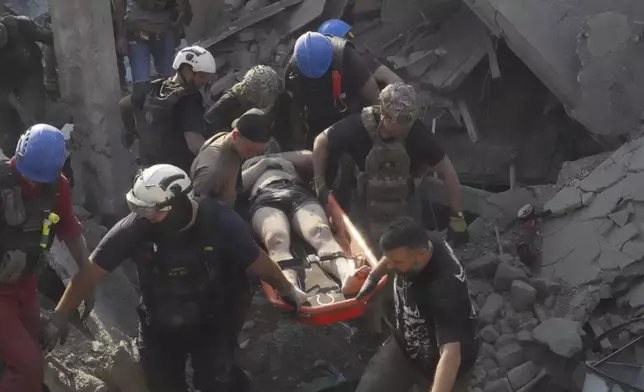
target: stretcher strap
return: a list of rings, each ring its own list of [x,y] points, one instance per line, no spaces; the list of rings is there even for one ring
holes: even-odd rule
[[[278,266],[282,269],[289,269],[298,268],[302,266],[302,262],[300,259],[296,258],[291,258],[293,259],[288,259],[279,261],[277,262]]]
[[[333,252],[335,253],[319,254],[316,261],[320,262],[333,260],[339,258],[346,258],[346,256],[344,252]]]

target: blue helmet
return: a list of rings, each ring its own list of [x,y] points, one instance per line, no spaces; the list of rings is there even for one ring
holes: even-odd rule
[[[318,32],[322,34],[327,35],[335,36],[343,38],[349,33],[352,28],[349,24],[339,19],[330,19],[326,21],[319,27]]]
[[[20,138],[17,144],[15,155],[16,169],[26,178],[31,181],[42,183],[50,183],[58,180],[66,158],[66,148],[64,136],[61,131],[51,125],[43,124],[36,124],[29,128]]]
[[[333,48],[329,39],[320,33],[314,32],[307,32],[298,38],[295,44],[295,58],[297,66],[301,73],[306,77],[316,79],[321,77],[330,69],[333,56]]]

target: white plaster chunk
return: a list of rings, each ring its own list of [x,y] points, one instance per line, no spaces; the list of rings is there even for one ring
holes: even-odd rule
[[[629,161],[627,166],[627,170],[630,172],[635,172],[644,171],[644,149],[640,148],[632,155]]]
[[[553,318],[543,322],[533,330],[533,335],[534,339],[543,344],[548,345],[551,351],[563,357],[569,358],[582,349],[582,342],[580,332],[580,327],[578,323],[571,320],[560,318]]]
[[[625,172],[624,168],[620,165],[614,163],[606,167],[596,169],[580,183],[579,188],[586,192],[600,192],[612,186],[624,177]]]
[[[596,195],[596,194],[592,192],[582,192],[582,202],[583,206],[589,206],[590,204],[594,199]]]
[[[623,193],[625,199],[637,201],[641,202],[644,201],[644,171],[639,173],[630,174],[624,178],[624,188]]]
[[[609,217],[614,223],[621,227],[627,226],[626,225],[631,214],[628,209],[623,209],[623,210],[610,214]],[[632,204],[628,203],[630,204],[628,205],[632,207]]]
[[[584,211],[582,217],[584,219],[594,219],[608,216],[608,215],[616,210],[619,204],[623,199],[624,181],[620,181],[620,182],[603,191],[599,194],[597,196]]]
[[[551,212],[553,216],[563,215],[582,206],[582,192],[579,188],[573,187],[569,187],[561,190],[555,197],[545,204],[544,209]]]
[[[633,260],[638,261],[644,258],[644,241],[629,241],[623,246],[622,252],[632,258]]]
[[[609,270],[620,269],[632,264],[635,260],[615,247],[610,243],[602,239],[599,242],[602,250],[599,259],[598,266],[603,270]]]
[[[614,245],[617,249],[621,250],[624,244],[628,241],[640,235],[640,229],[632,223],[630,223],[625,226],[613,231],[608,237],[610,243]]]
[[[632,288],[626,296],[629,302],[629,304],[632,308],[636,308],[644,305],[644,283],[640,283]]]

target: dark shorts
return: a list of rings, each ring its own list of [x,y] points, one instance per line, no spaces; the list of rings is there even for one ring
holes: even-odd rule
[[[270,207],[278,209],[285,213],[290,219],[299,209],[306,205],[319,203],[317,199],[312,193],[302,186],[291,183],[287,181],[278,181],[271,183],[258,191],[255,196],[250,199],[250,218],[252,219],[255,212],[264,207]]]

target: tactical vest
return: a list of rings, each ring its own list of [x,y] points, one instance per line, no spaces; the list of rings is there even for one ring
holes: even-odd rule
[[[139,153],[142,165],[146,167],[162,163],[173,163],[175,144],[173,135],[174,117],[174,107],[182,98],[189,94],[189,90],[177,84],[169,86],[164,84],[168,79],[159,79],[150,83],[150,88],[140,111],[136,110],[137,124],[137,130],[139,134]]]
[[[299,90],[296,96],[304,101],[306,119],[318,121],[326,117],[333,117],[338,119],[345,115],[358,112],[360,105],[359,97],[349,97],[343,89],[344,55],[345,46],[349,45],[353,47],[353,44],[345,39],[337,37],[325,36],[331,41],[333,49],[333,56],[331,66],[331,72],[327,73],[320,79],[309,79],[298,74],[288,76],[299,80],[294,83],[295,88]]]
[[[180,242],[175,238],[159,237],[143,244],[135,257],[142,292],[143,304],[147,318],[146,323],[159,328],[178,328],[195,326],[211,318],[217,305],[214,300],[222,297],[216,295],[221,267],[219,257],[216,252],[218,245],[215,240],[217,228],[213,219],[213,205],[211,201],[201,201],[192,236],[183,235]]]
[[[36,198],[23,198],[21,188],[19,172],[6,161],[0,163],[0,190],[2,206],[0,224],[0,283],[10,283],[20,277],[34,273],[43,251],[51,247],[55,234],[55,223],[51,222],[52,227],[47,236],[43,235],[43,224],[55,207],[59,183],[42,185],[44,187],[41,196]],[[16,213],[22,209],[24,214]]]
[[[378,132],[380,117],[380,109],[376,106],[363,108],[361,115],[362,124],[372,138],[373,146],[365,159],[365,169],[362,180],[365,194],[367,215],[369,219],[369,234],[371,239],[377,240],[386,226],[393,220],[408,214],[407,201],[409,192],[410,170],[410,159],[405,148],[404,139],[399,139],[393,142],[383,142]]]
[[[135,0],[138,4],[141,9],[148,11],[159,11],[168,10],[177,5],[174,0]]]

